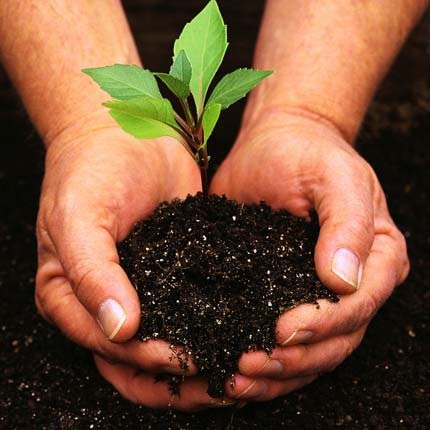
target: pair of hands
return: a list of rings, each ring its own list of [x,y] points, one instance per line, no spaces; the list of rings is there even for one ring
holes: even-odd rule
[[[287,393],[311,382],[322,372],[330,371],[343,361],[359,344],[372,317],[398,284],[406,277],[409,267],[404,239],[390,217],[383,192],[373,170],[342,137],[335,127],[306,112],[289,113],[273,111],[251,125],[243,128],[234,147],[212,180],[211,191],[244,202],[265,201],[275,208],[286,208],[295,215],[305,217],[312,207],[317,211],[321,228],[315,254],[316,269],[321,281],[337,293],[344,295],[339,303],[333,304],[323,300],[319,310],[313,305],[302,305],[281,315],[277,325],[277,347],[270,356],[261,351],[246,353],[241,357],[234,390],[227,382],[225,399],[212,399],[206,392],[207,386],[192,364],[178,396],[172,396],[165,381],[154,383],[154,374],[161,372],[181,374],[178,361],[172,360],[168,344],[162,341],[139,342],[133,338],[139,324],[140,308],[137,294],[119,265],[115,244],[125,238],[135,222],[149,215],[161,201],[192,194],[200,190],[200,174],[195,163],[179,143],[169,138],[138,142],[114,127],[85,130],[78,136],[60,134],[49,146],[37,227],[39,266],[36,282],[36,303],[40,313],[60,328],[69,338],[94,352],[95,362],[101,374],[129,400],[154,408],[171,406],[188,411],[249,401],[265,401]]]

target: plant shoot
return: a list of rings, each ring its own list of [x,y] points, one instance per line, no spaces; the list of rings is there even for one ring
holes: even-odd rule
[[[206,6],[191,22],[187,23],[179,37],[175,42],[173,60],[169,73],[155,73],[137,66],[117,64],[103,67],[83,69],[99,86],[111,96],[112,100],[104,103],[111,115],[124,131],[139,139],[152,139],[168,135],[178,140],[186,149],[199,165],[202,178],[202,188],[205,196],[208,192],[207,172],[209,159],[207,148],[209,139],[219,118],[221,110],[225,109],[243,97],[272,72],[241,68],[224,76],[217,84],[209,96],[208,91],[214,77],[222,62],[228,45],[227,38],[227,30],[216,1],[211,0]],[[156,78],[163,83],[178,100],[182,111],[181,115],[175,111],[170,101],[161,95]],[[191,108],[190,97],[194,103]]]

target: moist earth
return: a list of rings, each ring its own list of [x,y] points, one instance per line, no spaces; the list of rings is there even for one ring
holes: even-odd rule
[[[222,397],[226,381],[234,375],[240,355],[244,352],[260,349],[270,353],[275,346],[275,327],[277,319],[282,312],[303,303],[317,303],[318,299],[339,300],[318,279],[314,269],[313,252],[318,233],[318,225],[315,218],[310,222],[294,217],[284,210],[274,211],[264,203],[258,205],[244,205],[213,194],[207,197],[201,193],[184,199],[162,204],[150,218],[138,224],[129,236],[119,247],[120,261],[137,290],[141,304],[142,316],[138,337],[142,340],[163,339],[175,346],[175,355],[179,356],[182,367],[186,370],[190,352],[201,375],[208,379],[208,393],[214,397]],[[177,377],[170,380],[172,392],[178,393]]]

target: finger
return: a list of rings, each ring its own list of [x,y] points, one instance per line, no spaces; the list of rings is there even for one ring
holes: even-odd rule
[[[318,276],[324,284],[335,292],[341,294],[351,293],[357,290],[360,285],[363,271],[374,237],[373,183],[368,168],[362,167],[362,163],[358,162],[357,168],[352,170],[350,166],[343,167],[344,160],[339,159],[337,169],[337,175],[330,175],[318,186],[313,195],[314,204],[318,214],[320,225],[320,231],[318,240],[315,250],[315,263]],[[343,170],[345,175],[339,175]]]
[[[331,371],[341,363],[358,347],[365,333],[366,327],[363,327],[358,330],[350,334],[342,335],[330,338],[317,343],[307,345],[303,344],[287,347],[279,347],[274,349],[270,355],[264,354],[249,353],[242,356],[239,362],[239,369],[241,373],[249,377],[261,378],[287,379],[312,375],[321,373]]]
[[[317,375],[304,376],[285,380],[276,380],[264,378],[250,378],[243,375],[235,375],[234,382],[235,380],[234,387],[228,382],[226,386],[226,396],[242,401],[267,401],[296,390],[310,383],[316,379]]]
[[[232,379],[226,381],[225,388],[225,393],[227,397],[232,398],[243,401],[255,398],[264,395],[268,388],[266,381],[262,379],[257,379],[248,377],[240,374],[236,374]]]
[[[159,340],[152,340],[143,342],[133,339],[124,343],[115,343],[108,340],[94,319],[77,299],[67,279],[62,276],[52,276],[49,282],[45,282],[46,273],[55,273],[54,262],[42,266],[37,275],[36,299],[39,309],[43,309],[43,313],[69,338],[80,345],[114,361],[126,363],[138,368],[157,373],[167,373],[192,375],[197,373],[197,369],[189,355],[183,355],[181,349],[173,348],[166,342]],[[57,262],[58,270],[62,269]],[[186,364],[185,370],[182,363]]]
[[[95,355],[94,357],[96,365],[102,376],[116,388],[120,393],[124,397],[135,403],[141,404],[153,408],[172,408],[184,411],[197,411],[205,408],[227,406],[235,404],[237,402],[227,399],[214,399],[207,394],[207,382],[202,378],[193,377],[185,379],[180,386],[180,394],[176,395],[172,394],[168,383],[164,381],[157,381],[155,375],[142,372],[130,366],[119,364],[114,365],[108,362],[99,356]]]
[[[283,396],[299,389],[311,383],[316,379],[317,379],[318,375],[310,375],[308,376],[300,377],[284,380],[274,381],[276,380],[268,380],[268,388],[266,392],[261,396],[252,400],[254,401],[269,401],[281,396]]]
[[[50,235],[63,268],[71,284],[74,293],[80,302],[99,325],[108,339],[120,342],[130,339],[135,333],[138,327],[140,319],[140,307],[137,294],[120,265],[115,242],[112,232],[115,228],[112,214],[78,201],[79,207],[74,207],[73,198],[66,203],[59,205],[55,215],[48,219]]]
[[[341,297],[339,303],[332,303],[325,300],[319,301],[319,307],[309,304],[303,305],[283,313],[277,323],[277,343],[283,346],[292,345],[300,343],[313,343],[332,336],[353,332],[368,322],[393,291],[394,287],[403,279],[406,257],[405,250],[398,246],[397,242],[391,235],[377,234],[376,236],[363,273],[362,286],[355,294]]]

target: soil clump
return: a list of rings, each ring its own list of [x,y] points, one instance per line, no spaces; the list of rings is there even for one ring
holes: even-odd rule
[[[137,224],[129,236],[119,247],[121,263],[137,290],[141,302],[142,318],[138,336],[142,340],[163,339],[180,348],[171,349],[180,359],[181,365],[185,370],[191,353],[201,375],[209,379],[208,393],[215,398],[224,395],[225,381],[237,372],[237,364],[242,352],[259,349],[269,352],[275,347],[275,329],[277,319],[282,312],[303,303],[317,303],[318,299],[339,300],[318,279],[314,269],[313,252],[319,228],[316,219],[310,222],[294,217],[284,210],[274,212],[267,204],[244,205],[213,194],[207,198],[200,193],[195,196],[189,196],[183,201],[176,200],[169,204],[163,202],[149,219]],[[170,380],[172,391],[178,392],[178,377]]]

